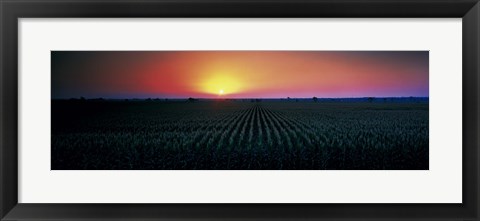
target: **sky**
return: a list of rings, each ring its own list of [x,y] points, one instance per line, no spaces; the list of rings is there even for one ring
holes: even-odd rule
[[[429,51],[423,51],[51,51],[51,62],[52,98],[59,99],[84,97],[89,98],[214,98],[312,98],[379,97],[429,97]]]

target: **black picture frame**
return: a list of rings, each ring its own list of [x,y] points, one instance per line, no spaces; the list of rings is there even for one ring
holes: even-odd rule
[[[479,93],[480,13],[480,5],[477,0],[278,0],[222,0],[146,0],[140,1],[130,0],[99,0],[0,0],[1,32],[0,118],[0,152],[1,156],[0,169],[0,220],[240,220],[372,220],[479,220],[479,144],[478,140],[479,106],[478,97]],[[273,17],[370,17],[375,18],[398,17],[430,17],[434,18],[449,17],[462,18],[463,66],[463,204],[457,204],[26,204],[18,203],[18,156],[17,152],[18,136],[18,18],[30,18],[85,17],[91,18],[148,17]]]

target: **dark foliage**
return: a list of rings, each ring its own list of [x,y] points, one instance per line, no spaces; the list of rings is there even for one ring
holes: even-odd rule
[[[243,102],[213,101],[182,102],[112,101],[56,101],[52,101],[52,170],[73,169],[207,169],[286,169],[290,170],[307,169],[334,169],[338,170],[351,169],[428,169],[429,155],[428,140],[428,102],[354,102],[289,102],[285,101]]]

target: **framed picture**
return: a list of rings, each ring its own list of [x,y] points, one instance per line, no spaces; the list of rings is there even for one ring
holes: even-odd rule
[[[354,220],[377,219],[402,220],[479,220],[479,158],[478,125],[479,39],[480,6],[477,0],[455,1],[390,1],[336,1],[328,0],[298,1],[285,0],[263,1],[101,1],[79,0],[47,1],[5,1],[1,2],[1,172],[1,220],[135,220],[238,219],[261,220],[285,219],[300,220]]]

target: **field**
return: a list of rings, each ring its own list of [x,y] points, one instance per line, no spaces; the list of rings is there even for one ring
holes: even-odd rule
[[[85,169],[188,170],[200,169],[205,170],[222,170],[231,169],[254,170],[273,169],[296,170],[312,169],[316,170],[379,169],[428,169],[429,153],[428,100],[403,99],[379,100],[323,100],[316,102],[309,100],[201,100],[197,101],[147,100],[100,100],[96,101],[88,100],[52,100],[52,134],[51,165],[53,170]]]

